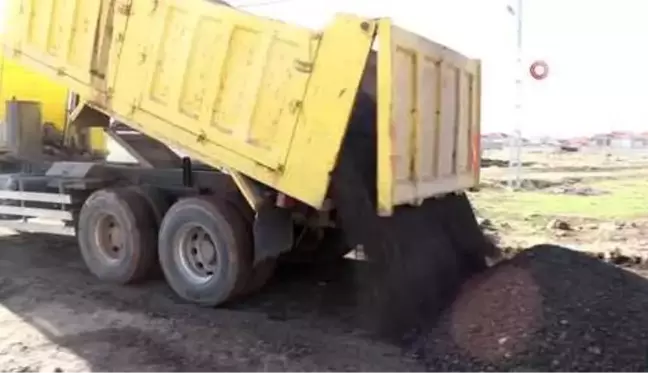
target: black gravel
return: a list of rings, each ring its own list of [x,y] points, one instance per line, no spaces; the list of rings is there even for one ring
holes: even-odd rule
[[[648,367],[648,280],[639,276],[581,253],[557,246],[542,245],[531,248],[479,275],[466,284],[462,292],[451,307],[446,310],[435,327],[410,346],[410,353],[425,363],[428,370],[445,371],[645,371]]]

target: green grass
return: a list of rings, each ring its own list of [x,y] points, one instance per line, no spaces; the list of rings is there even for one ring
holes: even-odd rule
[[[597,196],[587,196],[552,194],[540,191],[528,191],[514,192],[491,189],[485,189],[471,195],[471,199],[478,210],[483,214],[490,217],[515,218],[528,216],[533,214],[546,217],[565,216],[570,216],[602,220],[639,218],[648,216],[648,180],[642,178],[636,179],[608,180],[586,184],[596,190],[608,192],[608,194]]]

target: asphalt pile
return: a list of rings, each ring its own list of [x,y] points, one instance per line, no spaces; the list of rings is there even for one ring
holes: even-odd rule
[[[419,333],[407,346],[407,353],[424,364],[427,370],[444,371],[643,371],[648,368],[648,280],[628,271],[578,252],[557,246],[541,245],[530,248],[476,276],[467,282],[451,306],[446,309],[433,326]]]

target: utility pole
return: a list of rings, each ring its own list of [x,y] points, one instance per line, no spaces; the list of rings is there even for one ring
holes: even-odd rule
[[[514,113],[514,129],[510,141],[509,172],[510,176],[508,182],[509,188],[514,190],[520,188],[521,184],[521,163],[522,141],[522,129],[524,120],[523,111],[523,80],[525,70],[523,66],[523,0],[517,0],[517,7],[513,12],[509,4],[509,10],[516,18],[516,57],[515,80],[516,87]]]

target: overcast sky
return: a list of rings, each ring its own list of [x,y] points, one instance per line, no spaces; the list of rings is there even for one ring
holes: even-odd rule
[[[648,72],[648,47],[642,47],[648,38],[648,22],[644,19],[648,11],[648,0],[524,0],[524,34],[525,68],[536,58],[544,59],[550,64],[550,77],[540,83],[527,78],[525,83],[523,132],[528,135],[551,135],[566,136],[612,130],[625,130],[648,131]],[[390,15],[400,25],[483,61],[484,75],[483,106],[483,127],[485,131],[510,131],[513,127],[515,48],[515,19],[507,10],[507,5],[517,5],[513,0],[279,0],[233,0],[232,4],[242,4],[247,10],[312,27],[321,27],[338,11],[345,11],[373,17]]]

